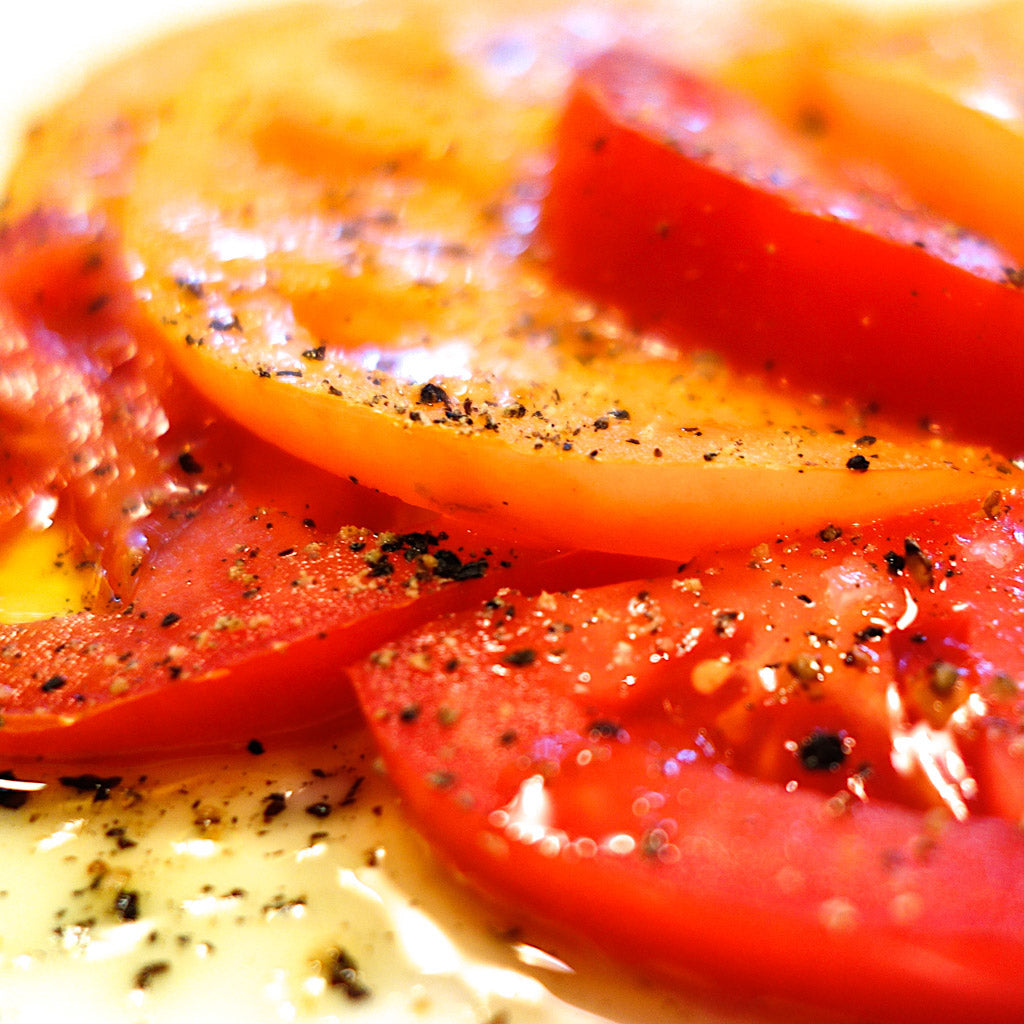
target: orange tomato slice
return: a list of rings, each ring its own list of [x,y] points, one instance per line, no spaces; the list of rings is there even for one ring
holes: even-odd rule
[[[897,174],[918,198],[950,217],[1006,246],[1018,260],[1024,259],[1024,216],[1019,199],[1019,183],[1024,160],[1024,105],[1021,98],[1020,54],[1024,45],[1024,8],[1012,0],[952,14],[931,12],[869,26],[854,34],[822,33],[791,39],[775,50],[756,54],[734,63],[726,74],[785,118],[815,135],[822,147],[843,159],[873,160]]]
[[[229,28],[209,33],[157,103],[151,86],[165,65],[151,53],[119,74],[146,76],[141,109],[123,96],[121,126],[93,193],[121,226],[149,315],[179,369],[224,412],[294,454],[414,504],[536,543],[685,559],[704,543],[756,543],[786,529],[818,530],[837,516],[851,522],[986,494],[1010,471],[983,449],[957,447],[915,430],[897,430],[858,409],[816,402],[784,389],[777,393],[704,357],[675,350],[550,281],[534,238],[560,87],[570,67],[551,59],[497,89],[493,46],[460,47],[458,35],[425,32],[422,21],[332,17],[314,8],[287,20],[278,14],[248,23],[244,54],[210,40],[229,38]],[[61,194],[37,164],[14,190]],[[403,77],[390,72],[397,54],[420,54]]]

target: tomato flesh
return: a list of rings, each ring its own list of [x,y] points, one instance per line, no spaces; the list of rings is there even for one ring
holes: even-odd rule
[[[692,345],[695,339],[747,364],[831,394],[857,397],[893,415],[909,417],[1016,454],[1024,445],[1017,418],[1010,413],[1024,365],[1021,331],[1023,300],[1012,256],[911,204],[904,195],[875,192],[866,183],[831,170],[794,134],[788,134],[744,98],[640,54],[619,51],[604,55],[580,73],[562,121],[544,223],[554,266],[564,279],[624,308],[640,323],[659,326]]]
[[[1024,1005],[1024,987],[1012,967],[1024,951],[1024,847],[1020,845],[1018,784],[988,786],[984,779],[993,759],[1019,781],[1012,745],[1023,729],[1021,599],[1024,568],[1019,497],[1011,495],[1012,510],[970,506],[864,528],[835,528],[810,541],[785,537],[752,552],[706,553],[673,578],[529,599],[509,592],[385,647],[354,673],[356,687],[394,777],[421,827],[468,878],[528,916],[590,936],[617,955],[669,973],[706,972],[733,990],[811,1000],[863,1020],[997,1019]]]

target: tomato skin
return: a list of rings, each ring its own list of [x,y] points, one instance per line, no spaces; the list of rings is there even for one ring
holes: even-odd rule
[[[994,518],[972,505],[845,531],[814,542],[783,538],[759,551],[707,553],[673,578],[528,599],[505,591],[476,612],[445,619],[386,648],[352,675],[393,777],[421,828],[461,873],[521,916],[588,937],[618,957],[673,975],[708,974],[730,992],[803,1001],[833,1010],[836,1019],[899,1021],[1011,1019],[1024,1009],[1024,983],[1013,966],[1024,953],[1024,851],[1012,789],[1022,775],[1006,741],[1022,729],[1024,547],[1018,495],[1009,495],[1010,510]],[[851,740],[839,766],[811,768],[805,751],[823,734]],[[925,695],[915,684],[917,662],[928,669],[950,662],[960,674],[948,689],[940,672]],[[990,760],[1012,773],[1013,785],[986,787]],[[918,765],[900,764],[909,735]],[[939,709],[962,684],[972,696]],[[939,744],[933,760],[923,742],[927,737]],[[960,776],[946,748],[965,762]],[[717,685],[708,670],[725,666]]]
[[[1016,419],[1009,414],[1024,366],[1021,330],[1024,295],[1011,282],[1015,262],[1009,255],[903,201],[879,195],[814,161],[809,147],[774,126],[766,114],[736,95],[637,53],[608,52],[581,72],[559,128],[556,162],[543,222],[555,269],[567,281],[623,308],[643,325],[659,327],[681,339],[710,345],[741,363],[837,396],[856,396],[890,414],[929,421],[956,434],[1016,453],[1024,444]]]

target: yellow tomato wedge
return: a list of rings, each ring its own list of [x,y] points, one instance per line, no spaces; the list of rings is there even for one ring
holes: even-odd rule
[[[896,175],[916,196],[950,218],[997,241],[1024,261],[1024,207],[1020,202],[1020,183],[1024,165],[1024,104],[1019,54],[1024,50],[1024,6],[1013,0],[950,15],[933,13],[867,26],[857,33],[798,33],[777,50],[758,53],[737,61],[726,75],[791,122],[817,136],[822,146],[842,158],[877,162]]]
[[[435,35],[423,18],[367,20],[312,10],[305,17],[250,19],[243,59],[228,44],[233,23],[208,33],[180,75],[164,64],[174,47],[142,56],[120,75],[144,79],[137,100],[98,93],[83,109],[106,110],[109,140],[78,164],[99,167],[96,184],[64,191],[101,205],[122,228],[130,258],[139,264],[139,292],[179,369],[228,414],[293,453],[364,484],[477,525],[548,545],[686,558],[702,544],[759,543],[786,529],[811,530],[988,494],[1013,471],[984,450],[955,446],[915,428],[895,428],[860,410],[822,403],[736,375],[716,362],[638,333],[549,280],[534,235],[562,86],[572,67],[562,51],[534,55],[529,76],[509,67],[508,40]],[[21,169],[13,194],[62,194],[61,182],[38,163]],[[406,76],[392,73],[396,54],[418,54]],[[162,100],[152,80],[168,80]],[[72,138],[58,122],[53,138]]]

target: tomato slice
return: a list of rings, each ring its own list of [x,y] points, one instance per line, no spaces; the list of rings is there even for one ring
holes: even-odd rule
[[[487,90],[487,70],[449,44],[422,40],[422,24],[352,28],[347,16],[310,31],[307,17],[253,22],[244,52],[202,41],[203,54],[164,78],[165,102],[157,103],[151,85],[106,107],[100,86],[81,101],[124,127],[115,140],[98,133],[92,163],[81,156],[82,139],[48,131],[68,147],[79,192],[59,176],[30,165],[16,183],[22,203],[35,175],[35,195],[89,195],[123,231],[149,321],[175,365],[216,406],[261,436],[324,468],[485,531],[513,532],[525,543],[682,558],[708,543],[750,543],[797,525],[813,531],[834,516],[867,520],[890,512],[987,494],[1007,469],[984,451],[943,443],[915,427],[903,431],[839,402],[823,407],[794,391],[766,391],[759,381],[635,331],[553,282],[532,251],[555,105],[548,89],[497,96]],[[408,80],[394,79],[394,53],[422,53]],[[430,117],[405,117],[409,88],[415,88]],[[160,51],[132,66],[132,74],[156,76]],[[278,73],[290,63],[308,69],[300,83]],[[878,438],[870,453],[857,448],[862,437]]]
[[[11,669],[5,683],[0,751],[9,756],[103,757],[152,750],[234,746],[339,719],[355,708],[343,667],[390,637],[494,588],[493,576],[561,585],[583,557],[544,557],[493,543],[284,457],[270,448],[229,429],[217,441],[248,451],[244,462],[236,456],[231,479],[144,523],[150,550],[128,595],[83,613],[19,625],[0,625],[0,650]]]
[[[708,553],[671,578],[529,599],[504,590],[480,609],[440,621],[377,652],[353,677],[392,774],[421,828],[462,873],[525,916],[587,936],[622,958],[675,975],[703,972],[746,994],[808,1000],[859,1020],[900,1021],[1008,1019],[1024,1004],[1024,984],[1014,967],[1024,952],[1024,847],[1018,830],[1021,765],[1009,752],[1022,733],[1024,517],[1015,493],[989,502],[854,530],[834,526],[812,541],[784,537],[757,551]],[[993,755],[1014,781],[989,789],[980,773]]]
[[[132,313],[137,308],[113,238],[82,221],[35,217],[10,229],[0,250],[0,286],[13,316],[8,341],[14,354],[0,410],[18,429],[4,436],[14,469],[24,470],[23,487],[7,486],[4,508],[12,552],[25,545],[32,502],[46,502],[46,513],[74,526],[81,548],[62,557],[96,558],[106,587],[89,612],[22,624],[0,625],[0,663],[6,665],[0,751],[12,755],[98,756],[160,748],[234,743],[336,717],[354,706],[342,667],[382,641],[472,597],[494,572],[528,586],[559,586],[579,574],[604,580],[644,570],[642,561],[601,561],[582,555],[518,551],[502,541],[470,536],[457,526],[299,462],[233,425],[219,423],[211,407],[174,377]],[[280,680],[294,680],[285,695]]]
[[[129,292],[119,269],[118,254],[92,223],[38,214],[6,229],[0,241],[0,334],[4,365],[3,384],[0,390],[0,446],[4,469],[0,492],[0,526],[24,514],[45,522],[56,511],[58,491],[72,492],[82,505],[93,504],[98,529],[120,521],[128,468],[144,451],[155,468],[155,443],[166,426],[159,403],[165,380],[160,354],[139,355],[133,332]],[[141,492],[157,481],[134,481]],[[104,395],[95,388],[100,379],[108,382]]]
[[[8,668],[1,702],[0,752],[9,757],[103,758],[151,751],[230,747],[296,730],[325,728],[356,709],[344,667],[390,638],[491,591],[496,577],[526,588],[562,587],[577,579],[606,580],[666,567],[652,559],[599,559],[587,553],[537,552],[471,534],[458,526],[310,467],[230,426],[210,426],[189,446],[192,496],[156,507],[134,524],[135,540],[145,552],[126,587],[90,611],[22,624],[0,624],[0,659]]]
[[[870,159],[888,168],[920,199],[946,215],[996,240],[1015,256],[1013,271],[1024,254],[1024,222],[1017,199],[1020,169],[1024,164],[1024,108],[1021,104],[1019,56],[1024,46],[1024,18],[1019,4],[996,1],[959,12],[921,12],[898,19],[862,24],[857,32],[824,34],[735,60],[727,70],[729,78],[765,102],[782,118],[811,130],[816,144],[834,157]]]
[[[899,192],[879,192],[864,176],[843,175],[816,157],[815,151],[738,95],[642,55],[620,51],[602,56],[581,73],[560,127],[557,159],[544,219],[555,268],[564,278],[624,307],[643,324],[660,326],[689,342],[695,337],[750,366],[770,366],[777,377],[875,403],[888,413],[925,421],[1016,455],[1024,444],[1017,419],[1009,414],[1024,365],[1024,351],[1018,343],[1024,298],[1012,256],[908,202]]]

